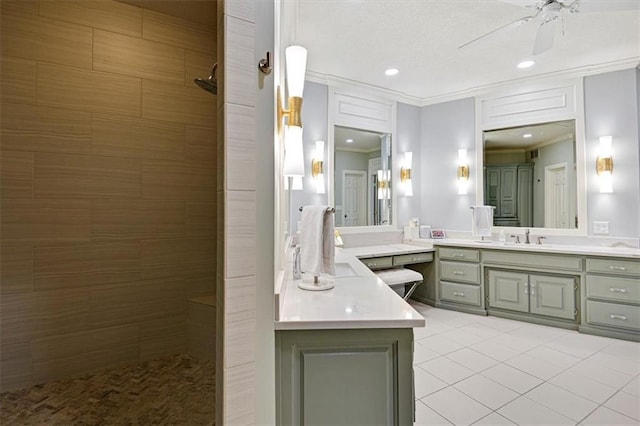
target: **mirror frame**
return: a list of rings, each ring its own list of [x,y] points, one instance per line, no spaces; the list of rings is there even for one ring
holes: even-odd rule
[[[484,205],[484,131],[566,120],[575,120],[576,167],[577,187],[577,207],[578,227],[574,229],[529,227],[508,227],[494,226],[495,229],[518,234],[524,229],[529,229],[536,235],[575,236],[588,236],[586,180],[586,147],[583,86],[583,78],[534,84],[522,86],[512,86],[502,91],[476,97],[476,169],[475,173],[476,191],[476,205]],[[505,110],[505,108],[513,108],[511,112]],[[541,107],[545,102],[549,104]]]
[[[350,89],[346,90],[332,86],[328,86],[328,145],[326,158],[327,164],[326,171],[328,175],[327,190],[328,201],[331,206],[336,207],[335,192],[335,166],[334,162],[335,148],[334,134],[335,126],[339,126],[382,133],[391,134],[391,180],[392,184],[391,205],[391,225],[340,227],[335,228],[344,234],[368,232],[385,232],[397,230],[397,215],[396,211],[397,201],[397,194],[399,190],[399,171],[397,164],[397,132],[396,125],[397,101],[375,97],[365,91],[361,92]],[[359,103],[366,105],[362,108],[357,107]],[[371,116],[365,113],[374,111]],[[370,110],[366,106],[373,106]]]

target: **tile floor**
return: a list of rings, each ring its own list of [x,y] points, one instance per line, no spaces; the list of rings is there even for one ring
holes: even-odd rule
[[[485,317],[439,309],[412,301],[413,306],[426,318],[427,327],[414,329],[415,344],[414,361],[416,399],[416,425],[530,425],[640,425],[640,343],[600,337],[557,328],[492,317]]]

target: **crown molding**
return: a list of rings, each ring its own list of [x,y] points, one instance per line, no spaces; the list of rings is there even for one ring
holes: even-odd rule
[[[364,94],[373,95],[420,107],[452,101],[485,94],[518,84],[538,83],[544,81],[582,77],[609,72],[633,68],[640,68],[640,56],[605,63],[589,65],[553,72],[515,79],[474,87],[459,91],[422,98],[409,95],[405,93],[336,76],[324,74],[309,70],[306,74],[306,80],[336,88],[347,88],[351,91],[361,92]]]

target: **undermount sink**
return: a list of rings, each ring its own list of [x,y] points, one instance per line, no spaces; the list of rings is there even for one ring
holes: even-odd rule
[[[335,266],[335,276],[336,278],[347,277],[351,277],[358,276],[349,263],[336,263]]]

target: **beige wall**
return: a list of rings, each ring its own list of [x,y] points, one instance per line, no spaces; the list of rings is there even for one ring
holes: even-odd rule
[[[1,34],[1,273],[0,296],[1,358],[1,387],[2,391],[186,350],[186,299],[215,294],[216,225],[216,98],[192,84],[194,76],[207,77],[216,56],[215,29],[123,3],[108,1],[2,1]]]

